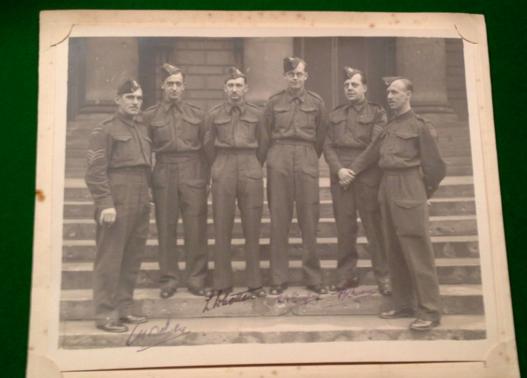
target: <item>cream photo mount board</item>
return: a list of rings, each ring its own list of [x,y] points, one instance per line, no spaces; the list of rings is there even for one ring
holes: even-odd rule
[[[516,377],[518,370],[502,218],[485,23],[481,15],[414,13],[135,11],[42,11],[40,21],[37,190],[45,194],[45,200],[36,202],[28,377],[98,377],[173,376],[203,377],[212,375],[277,376],[405,376],[451,376]],[[220,316],[180,316],[181,304],[196,305],[196,300],[178,292],[169,306],[177,315],[151,316],[151,321],[120,338],[109,337],[95,328],[90,308],[94,224],[83,178],[83,151],[90,129],[112,113],[112,92],[127,75],[145,81],[145,102],[155,103],[159,95],[155,67],[166,60],[186,67],[188,97],[205,108],[223,97],[222,78],[228,65],[241,65],[249,77],[249,99],[260,105],[282,85],[282,58],[295,54],[305,57],[312,86],[320,92],[330,110],[342,100],[342,63],[358,65],[368,72],[369,98],[385,102],[382,74],[409,76],[415,82],[414,109],[429,117],[438,130],[438,140],[450,171],[436,196],[430,200],[432,237],[445,312],[442,326],[424,336],[408,332],[406,321],[380,321],[371,311],[334,315],[329,307],[316,307],[301,288],[272,303],[275,309],[293,303],[297,316],[243,316],[237,313]],[[372,307],[380,300],[367,285],[343,296],[350,309]],[[333,215],[330,210],[320,216],[318,242],[334,252]],[[158,289],[150,286],[138,287],[134,297],[147,311],[159,311]],[[157,274],[155,255],[156,240],[153,221],[141,272]],[[329,179],[322,174],[325,163],[321,158],[321,209],[330,209]],[[335,267],[335,256],[323,255],[322,266],[329,271]],[[339,297],[312,299],[340,306]],[[298,271],[299,261],[290,260],[290,272]],[[269,244],[268,235],[261,235],[262,250]],[[290,245],[301,243],[298,235],[290,235]],[[367,272],[368,262],[359,260],[359,268]],[[244,239],[233,240],[233,247],[240,249]],[[270,225],[264,212],[262,231]],[[244,262],[235,261],[235,269],[243,270]],[[451,71],[447,62],[454,62],[458,70]],[[262,261],[261,269],[268,269],[268,262]]]

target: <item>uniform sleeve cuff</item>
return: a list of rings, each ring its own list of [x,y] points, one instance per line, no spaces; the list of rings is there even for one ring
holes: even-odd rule
[[[110,208],[115,208],[115,206],[112,199],[110,198],[106,198],[97,202],[96,207],[101,210],[107,209]]]

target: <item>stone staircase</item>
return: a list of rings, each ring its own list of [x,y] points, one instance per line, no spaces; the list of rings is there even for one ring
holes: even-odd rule
[[[233,235],[232,261],[236,291],[228,297],[217,297],[210,300],[193,296],[181,288],[172,299],[159,299],[156,230],[152,212],[149,238],[135,294],[137,308],[150,317],[151,321],[139,327],[144,330],[160,329],[181,326],[187,331],[177,337],[164,339],[158,332],[143,332],[143,336],[130,345],[130,334],[118,335],[105,333],[94,328],[91,283],[95,251],[93,205],[82,178],[89,123],[93,125],[104,116],[92,115],[69,124],[68,134],[64,212],[60,320],[60,345],[64,348],[82,348],[163,345],[196,345],[226,343],[260,343],[422,339],[438,339],[461,340],[485,338],[484,315],[474,195],[466,126],[464,133],[457,128],[451,133],[446,132],[455,127],[442,128],[438,132],[442,149],[449,164],[449,174],[430,203],[430,225],[443,305],[444,318],[441,326],[429,333],[417,334],[408,330],[409,320],[382,320],[377,317],[378,312],[390,305],[389,299],[378,295],[362,227],[359,232],[359,268],[362,286],[343,292],[318,296],[303,289],[301,269],[302,247],[299,227],[295,220],[291,228],[289,249],[290,287],[282,296],[248,300],[244,295],[245,267],[240,217],[236,218]],[[337,239],[325,162],[321,158],[320,199],[320,220],[317,237],[321,262],[326,283],[334,283]],[[265,285],[269,283],[269,212],[265,202],[261,238],[261,266]],[[209,247],[209,268],[213,270],[214,236],[209,197],[208,243]],[[180,249],[180,268],[184,269],[184,251]]]

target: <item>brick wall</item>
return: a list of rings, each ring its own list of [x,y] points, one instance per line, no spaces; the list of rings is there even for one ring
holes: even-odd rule
[[[155,54],[155,58],[150,55],[148,64],[144,64],[143,80],[153,81],[149,86],[155,90],[155,98],[148,101],[152,103],[159,100],[161,96],[160,86],[160,73],[158,69],[162,63],[167,62],[182,68],[186,74],[186,100],[206,109],[223,100],[223,85],[226,72],[228,67],[233,65],[242,66],[242,55],[241,44],[235,39],[211,38],[182,38],[174,39],[170,38],[162,41],[156,40],[145,42],[151,54]]]

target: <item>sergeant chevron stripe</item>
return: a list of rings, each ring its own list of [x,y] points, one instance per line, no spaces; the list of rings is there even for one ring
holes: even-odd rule
[[[105,153],[104,149],[100,149],[98,150],[88,150],[87,153],[87,160],[89,165],[93,164],[93,162],[97,160],[105,157]]]

